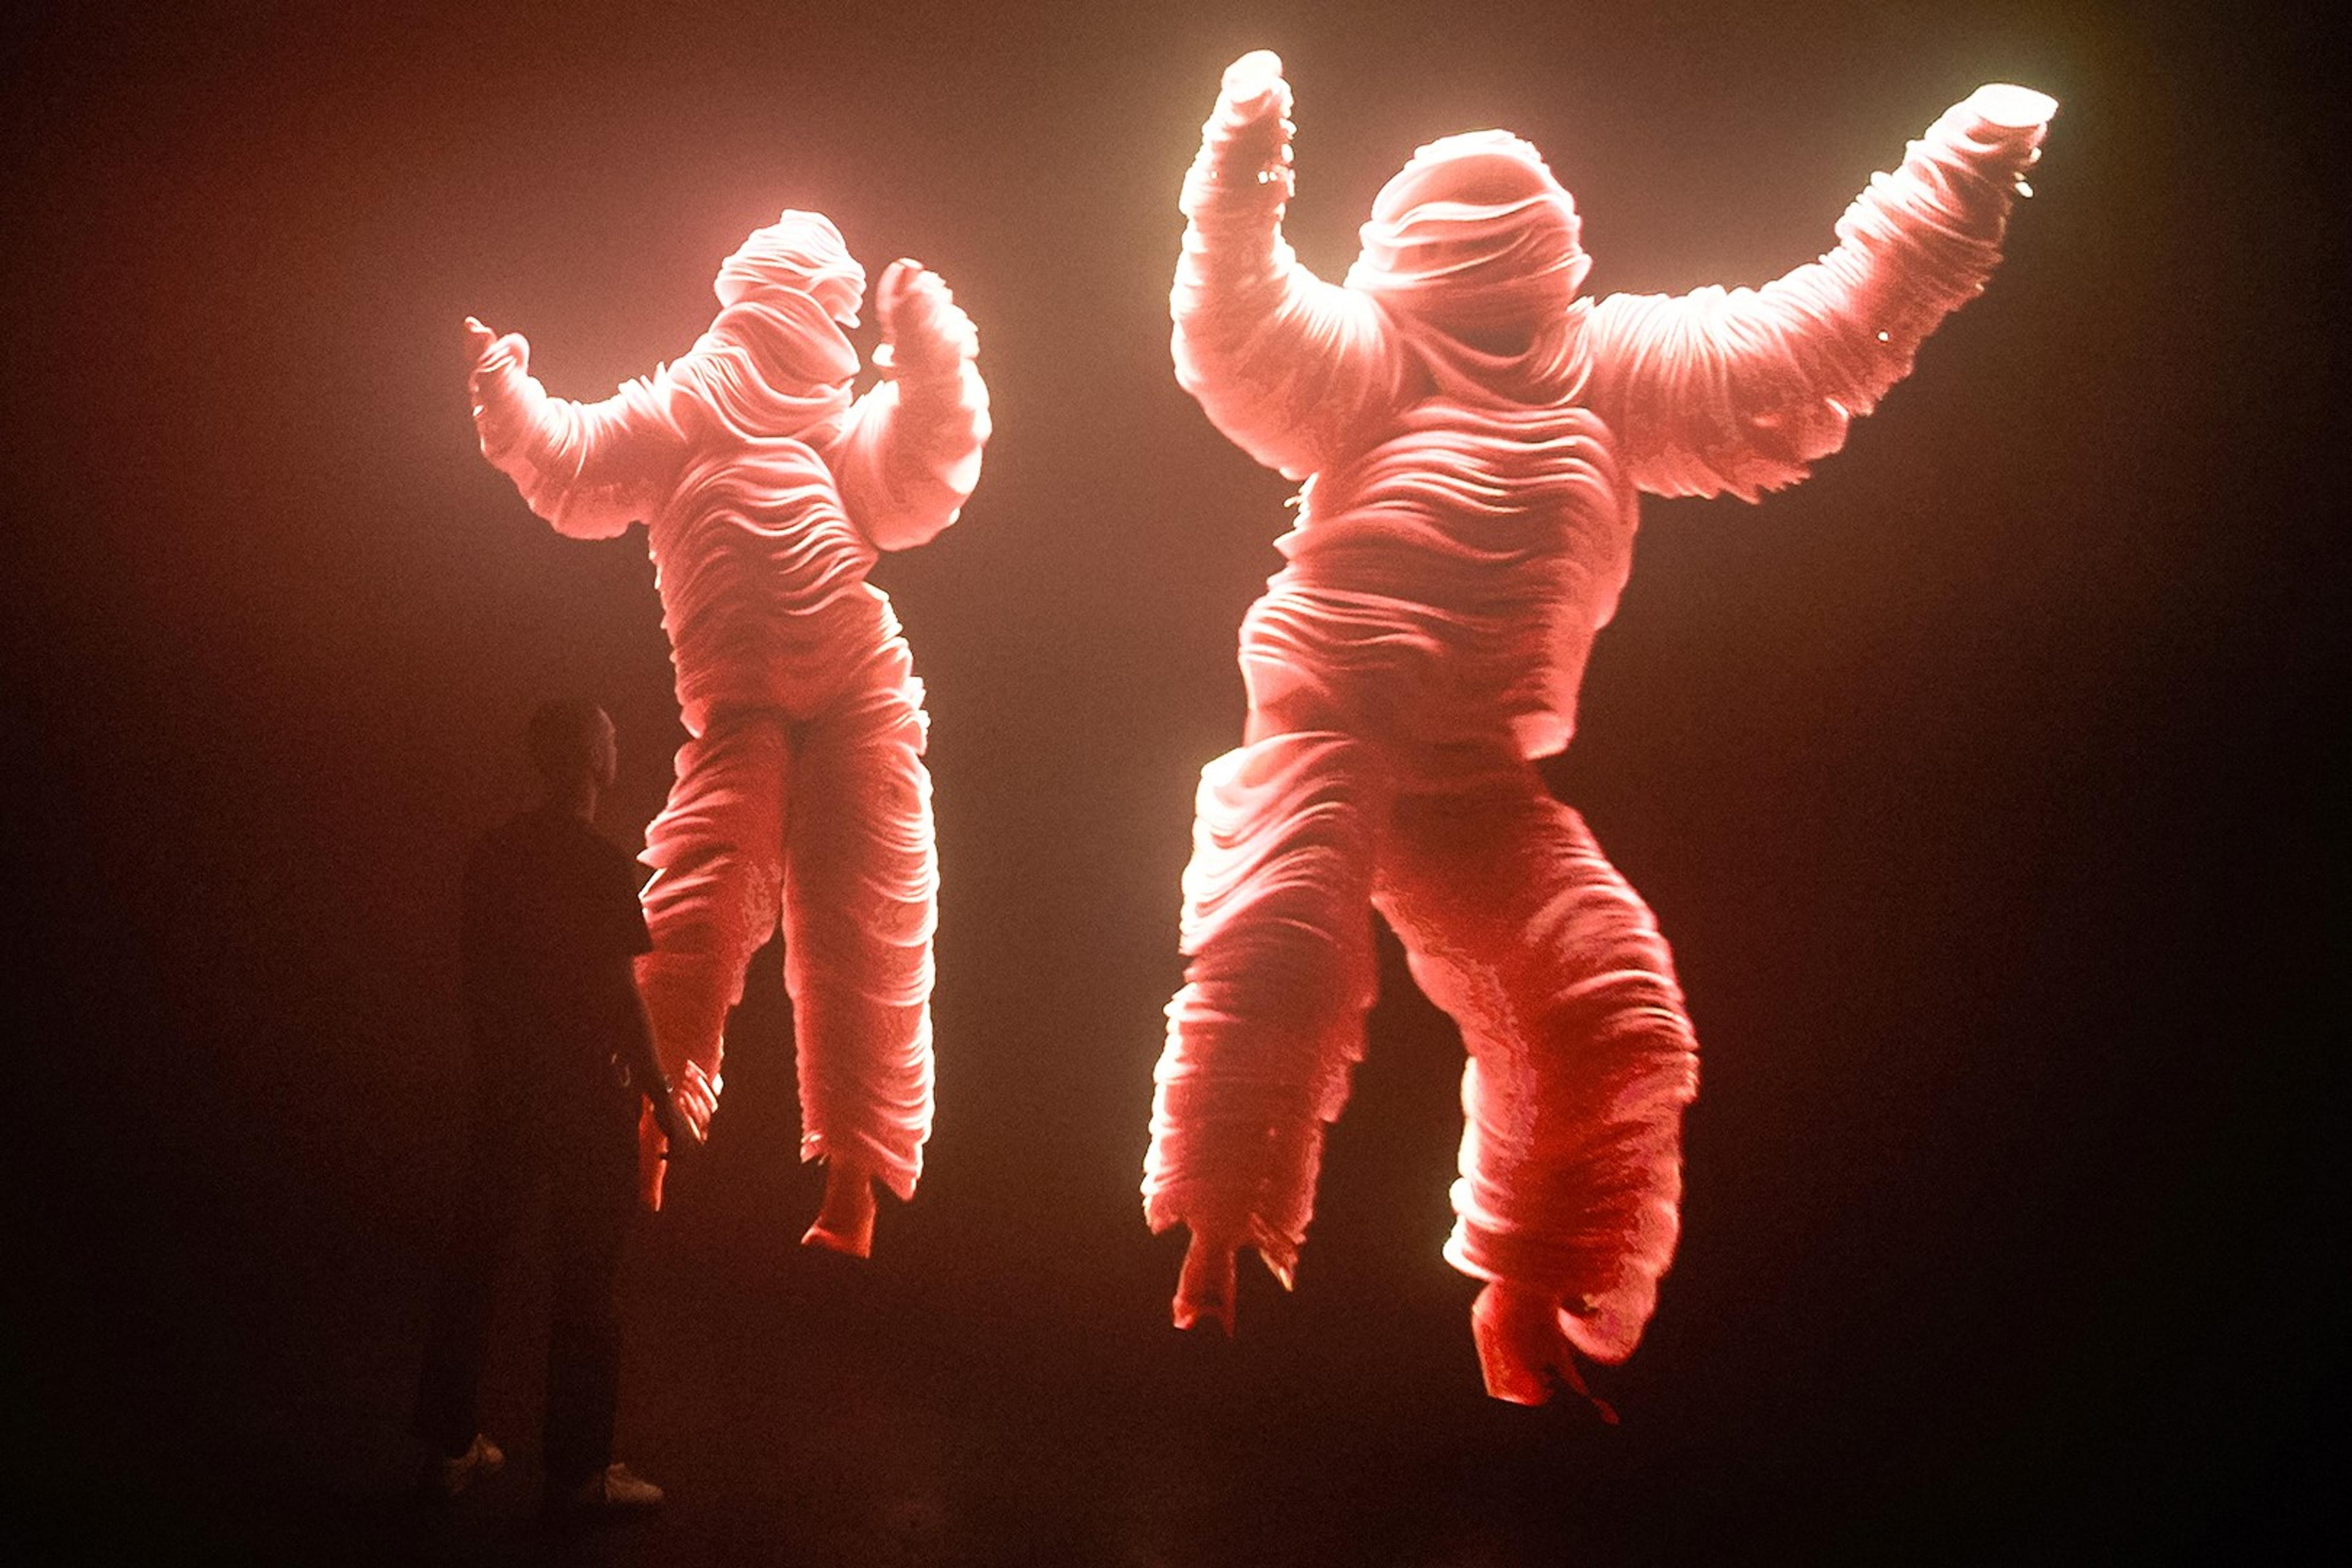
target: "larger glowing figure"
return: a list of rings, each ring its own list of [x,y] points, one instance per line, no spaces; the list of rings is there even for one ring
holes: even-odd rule
[[[904,1199],[914,1192],[932,1112],[931,980],[937,878],[920,685],[889,601],[866,579],[879,552],[923,544],[952,521],[977,481],[989,422],[973,327],[937,277],[905,260],[886,270],[875,298],[887,380],[852,401],[858,358],[844,329],[856,325],[866,275],[824,216],[789,210],[729,257],[714,283],[721,311],[687,356],[591,406],[549,396],[527,372],[529,344],[468,321],[477,362],[470,383],[481,449],[539,515],[570,537],[604,539],[646,520],[688,740],[668,802],[647,833],[646,909],[655,945],[637,975],[666,1070],[687,1080],[683,1102],[706,1120],[719,1092],[723,1026],[752,954],[782,921],[796,1028],[805,1158],[827,1161],[826,1198],[807,1241],[863,1256],[870,1245],[877,1180]],[[646,1201],[660,1205],[662,1139],[645,1128]]]
[[[1341,1111],[1374,986],[1370,910],[1396,929],[1419,984],[1460,1024],[1468,1052],[1451,1262],[1485,1282],[1472,1321],[1489,1393],[1539,1403],[1555,1371],[1580,1389],[1572,1352],[1614,1363],[1635,1349],[1678,1237],[1681,1113],[1696,1091],[1696,1048],[1664,940],[1574,811],[1550,799],[1530,763],[1567,746],[1587,652],[1628,578],[1638,494],[1755,496],[1801,479],[1910,367],[1923,337],[1982,287],[2055,103],[2026,89],[1988,86],[1944,115],[1846,210],[1831,253],[1762,288],[1587,300],[1578,212],[1530,144],[1492,131],[1429,144],[1380,193],[1343,288],[1301,268],[1279,228],[1292,183],[1290,97],[1277,58],[1260,51],[1231,66],[1181,194],[1188,224],[1172,295],[1176,375],[1217,426],[1257,460],[1305,483],[1281,569],[1243,623],[1240,658],[1250,705],[1244,745],[1204,768],[1181,931],[1189,963],[1160,1065],[1144,1193],[1150,1225],[1191,1229],[1174,1316],[1232,1322],[1234,1256],[1252,1246],[1286,1284],[1307,1226],[1325,1126]]]

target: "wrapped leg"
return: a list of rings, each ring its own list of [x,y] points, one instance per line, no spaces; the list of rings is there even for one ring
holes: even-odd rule
[[[904,643],[893,642],[867,678],[803,729],[793,807],[788,819],[785,887],[786,982],[794,1007],[803,1127],[802,1155],[849,1161],[878,1176],[901,1199],[913,1195],[933,1114],[933,1062],[929,1002],[938,880],[921,697]]]
[[[769,715],[719,720],[679,750],[676,783],[667,805],[649,830],[645,861],[656,868],[644,898],[655,949],[638,960],[637,976],[665,1071],[675,1079],[690,1059],[719,1085],[725,1019],[740,995],[748,961],[776,927],[779,910],[788,752],[781,721]],[[648,1204],[659,1206],[658,1134],[648,1133],[644,1179]]]
[[[1310,1216],[1324,1125],[1341,1110],[1375,986],[1370,925],[1370,876],[1385,775],[1370,748],[1345,734],[1320,732],[1270,735],[1216,760],[1202,771],[1192,862],[1183,878],[1182,951],[1191,958],[1184,984],[1169,1006],[1170,1031],[1160,1064],[1143,1194],[1153,1230],[1183,1221],[1198,1235],[1216,1231],[1256,1247],[1279,1277],[1288,1280]]]
[[[1531,768],[1503,761],[1457,788],[1399,801],[1378,899],[1405,944],[1417,983],[1461,1025],[1470,1054],[1464,1082],[1465,1129],[1448,1259],[1469,1275],[1558,1299],[1568,1340],[1596,1361],[1622,1362],[1638,1343],[1678,1235],[1680,1113],[1696,1091],[1696,1048],[1665,945],[1647,908],[1609,863],[1577,814],[1548,797]]]

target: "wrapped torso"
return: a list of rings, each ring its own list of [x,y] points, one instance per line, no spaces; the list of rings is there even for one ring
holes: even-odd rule
[[[1523,757],[1560,751],[1573,729],[1576,695],[1594,633],[1610,618],[1629,572],[1636,508],[1617,470],[1606,426],[1577,405],[1466,405],[1434,390],[1381,423],[1362,448],[1334,458],[1304,489],[1296,526],[1278,543],[1286,563],[1243,624],[1242,659],[1253,707],[1266,712],[1328,711],[1353,732],[1417,746],[1490,740],[1501,727]]]
[[[516,366],[492,364],[477,380],[477,416],[486,457],[512,478],[531,508],[567,535],[595,538],[646,520],[686,728],[699,735],[717,713],[757,710],[810,718],[900,629],[887,598],[866,579],[881,549],[921,542],[945,526],[977,477],[977,455],[987,432],[984,391],[968,364],[924,387],[884,386],[852,404],[856,354],[839,327],[803,296],[773,296],[728,306],[687,356],[591,406],[549,397]]]
[[[1322,281],[1298,263],[1280,227],[1289,174],[1265,163],[1270,142],[1222,107],[1207,126],[1181,204],[1189,220],[1171,300],[1176,375],[1218,427],[1259,461],[1307,482],[1279,572],[1244,625],[1242,658],[1255,709],[1315,723],[1335,712],[1353,732],[1441,744],[1504,728],[1523,758],[1558,752],[1573,731],[1576,695],[1593,636],[1612,615],[1629,571],[1638,493],[1757,495],[1801,479],[1910,367],[1920,342],[1948,313],[1980,291],[1995,265],[2011,201],[2041,133],[1987,119],[1981,96],[1939,118],[1891,174],[1876,175],[1839,222],[1835,249],[1761,289],[1576,300],[1497,342],[1485,330],[1554,282],[1513,279],[1501,263],[1475,274],[1439,249],[1360,258],[1344,288]],[[1515,241],[1512,209],[1501,205],[1461,230],[1506,258]]]
[[[713,713],[771,709],[798,719],[814,716],[869,653],[899,633],[888,600],[866,579],[879,552],[850,522],[821,447],[805,439],[753,440],[698,454],[651,521],[649,541],[672,650],[682,716],[688,732],[700,734]]]

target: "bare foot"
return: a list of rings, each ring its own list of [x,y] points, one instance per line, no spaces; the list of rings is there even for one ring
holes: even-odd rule
[[[859,1258],[870,1258],[877,1210],[872,1174],[863,1163],[838,1154],[827,1158],[825,1192],[818,1216],[801,1239],[802,1245],[819,1247]]]
[[[1221,1229],[1209,1233],[1192,1230],[1172,1303],[1172,1321],[1178,1329],[1192,1329],[1204,1318],[1215,1321],[1230,1338],[1234,1331],[1238,1237],[1228,1237]]]
[[[1972,94],[1969,102],[1989,122],[2005,129],[2024,130],[2046,125],[2055,115],[2059,104],[2048,94],[2018,85],[2002,83],[1981,86]]]
[[[1577,1367],[1574,1349],[1563,1327],[1558,1297],[1526,1287],[1496,1280],[1483,1289],[1472,1310],[1473,1330],[1487,1393],[1497,1399],[1530,1406],[1549,1402],[1555,1379],[1591,1404],[1604,1423],[1615,1425],[1618,1418],[1611,1405],[1591,1394]]]

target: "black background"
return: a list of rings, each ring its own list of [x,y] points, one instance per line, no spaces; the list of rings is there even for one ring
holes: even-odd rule
[[[2316,37],[2221,6],[2175,18],[2127,5],[1230,5],[469,9],[358,22],[260,5],[21,17],[5,47],[5,643],[15,1237],[8,1250],[11,1531],[320,1561],[559,1550],[635,1561],[1117,1563],[2273,1559],[2290,1525],[2334,1517],[2344,1382],[2332,1155],[2343,1147],[2335,857],[2322,838],[2323,741],[2340,727],[2342,432],[2332,335],[2346,254]],[[1235,623],[1274,563],[1286,486],[1223,442],[1171,383],[1164,346],[1178,183],[1225,60],[1276,47],[1298,92],[1301,254],[1335,277],[1381,180],[1433,135],[1501,123],[1541,145],[1584,210],[1595,291],[1759,281],[1818,252],[1850,194],[1979,80],[2023,80],[2064,104],[2000,275],[1816,479],[1764,503],[1651,503],[1623,611],[1598,645],[1575,750],[1549,772],[1661,914],[1703,1039],[1682,1252],[1640,1354],[1598,1377],[1623,1426],[1484,1400],[1444,1235],[1460,1050],[1387,943],[1370,1058],[1336,1133],[1297,1295],[1251,1277],[1231,1346],[1164,1327],[1179,1244],[1144,1233],[1135,1194],[1196,769],[1238,738]],[[719,258],[784,205],[828,211],[870,268],[908,253],[941,270],[980,326],[998,430],[960,526],[883,568],[930,689],[944,891],[937,1003],[940,1110],[925,1186],[863,1269],[795,1248],[817,1182],[795,1163],[789,1018],[772,948],[735,1024],[717,1142],[635,1250],[623,1452],[673,1490],[665,1518],[622,1535],[550,1542],[530,1523],[533,1278],[520,1268],[488,1412],[521,1470],[450,1521],[395,1508],[425,1272],[457,1158],[454,903],[466,842],[523,799],[520,721],[551,691],[605,700],[625,747],[604,830],[635,849],[679,736],[641,533],[597,547],[556,539],[473,451],[458,320],[526,331],[551,390],[593,398],[691,342]]]

